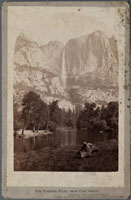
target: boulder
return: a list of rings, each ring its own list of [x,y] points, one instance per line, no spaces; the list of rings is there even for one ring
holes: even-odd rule
[[[93,144],[91,143],[83,142],[83,144],[81,148],[77,153],[77,155],[76,153],[77,158],[83,158],[92,156],[93,153],[99,151],[99,148]]]

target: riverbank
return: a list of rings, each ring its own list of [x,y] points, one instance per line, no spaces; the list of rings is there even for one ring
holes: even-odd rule
[[[111,171],[117,171],[118,169],[118,152],[117,141],[115,140],[109,140],[111,141],[101,142],[95,143],[96,146],[99,147],[100,151],[99,152],[95,152],[92,157],[81,159],[76,158],[76,154],[79,150],[81,146],[77,146],[55,147],[46,147],[35,151],[31,151],[23,153],[15,153],[14,158],[14,170],[17,171],[82,171],[93,172],[102,171],[106,172]]]
[[[44,135],[51,134],[52,134],[54,133],[48,130],[39,130],[38,132],[34,132],[31,130],[24,130],[24,134],[22,136],[22,130],[20,130],[16,133],[18,134],[14,137],[21,138],[19,137],[28,138]]]

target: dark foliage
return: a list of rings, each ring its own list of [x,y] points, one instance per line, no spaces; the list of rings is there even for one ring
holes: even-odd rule
[[[78,130],[87,130],[91,132],[95,132],[106,131],[113,132],[114,134],[118,132],[118,103],[116,102],[111,102],[106,106],[99,107],[94,103],[88,103],[86,102],[84,107],[83,109],[80,105],[76,105],[75,109],[73,111],[70,109],[67,110],[59,108],[58,104],[58,100],[54,101],[49,104],[45,103],[40,97],[39,95],[32,91],[29,91],[24,97],[22,103],[22,109],[20,112],[18,105],[14,101],[14,131],[16,132],[20,129],[22,129],[22,133],[24,133],[24,129],[27,129],[35,131],[46,129],[46,130],[55,131],[57,127],[62,127],[64,126],[69,127],[73,127],[71,128],[77,127]]]
[[[14,132],[15,136],[17,132],[21,127],[22,125],[21,122],[22,120],[20,111],[18,109],[18,104],[15,102],[13,102],[14,106],[13,112],[14,118]]]
[[[97,107],[95,103],[85,103],[84,109],[81,111],[77,120],[77,128],[80,130],[87,130],[91,132],[109,131],[110,132],[117,133],[118,131],[118,103],[116,102],[110,102],[107,106]]]
[[[33,130],[33,132],[40,130],[47,129],[45,130],[55,131],[56,127],[61,126],[75,127],[75,120],[76,122],[75,116],[75,112],[69,109],[68,111],[65,111],[65,109],[60,109],[58,105],[58,100],[51,102],[53,103],[47,104],[41,99],[39,95],[32,91],[29,91],[24,97],[22,103],[22,110],[20,111],[18,111],[18,106],[15,102],[14,105],[14,131],[16,132],[20,129],[22,129],[22,132],[23,134],[25,129]]]

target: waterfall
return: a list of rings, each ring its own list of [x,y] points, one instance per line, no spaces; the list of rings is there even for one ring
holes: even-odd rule
[[[65,89],[66,85],[66,76],[65,63],[65,49],[63,50],[62,61],[61,74],[61,78],[62,84]]]

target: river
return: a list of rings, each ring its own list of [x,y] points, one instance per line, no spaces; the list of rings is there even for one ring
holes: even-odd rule
[[[102,141],[107,141],[107,140],[115,138],[111,133],[89,133],[86,131],[77,131],[74,129],[60,130],[60,129],[55,132],[56,133],[51,134],[39,135],[34,137],[26,138],[14,138],[14,152],[26,152],[39,149],[45,147],[57,147],[72,146],[81,145],[84,141],[86,142],[90,142],[92,143]]]
[[[60,129],[55,132],[56,133],[51,134],[47,134],[43,135],[41,134],[37,136],[28,138],[14,138],[14,152],[26,152],[39,149],[45,147],[56,147],[73,146],[80,145],[84,142],[90,142],[92,143],[102,141],[107,141],[107,140],[115,138],[111,133],[89,133],[86,131],[77,131],[74,129],[60,130]]]

